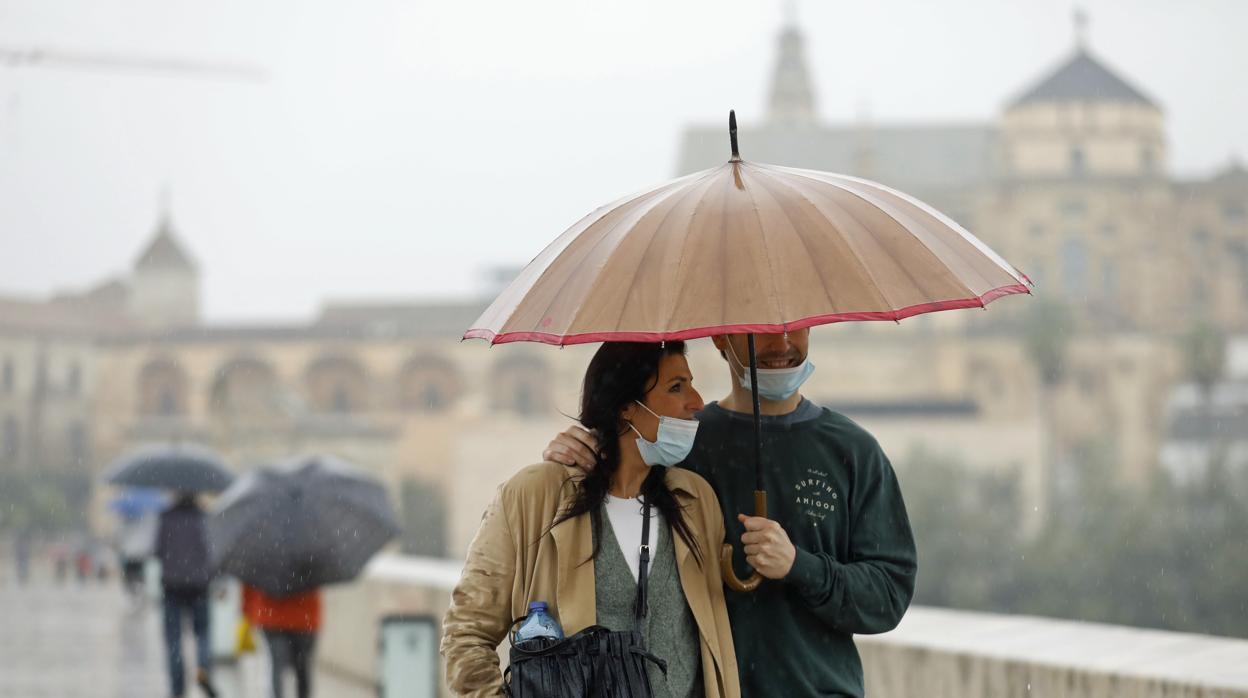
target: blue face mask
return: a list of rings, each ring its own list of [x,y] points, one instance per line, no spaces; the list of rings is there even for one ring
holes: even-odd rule
[[[689,420],[659,416],[639,401],[635,402],[660,420],[657,432],[657,440],[653,442],[646,440],[630,422],[629,426],[638,436],[636,442],[644,462],[652,466],[673,466],[683,461],[691,451],[699,424],[696,420]]]
[[[814,371],[815,365],[808,360],[804,360],[799,366],[781,369],[769,369],[757,368],[759,397],[772,401],[785,400],[797,392]],[[749,370],[737,357],[730,341],[728,346],[734,360],[743,371],[738,379],[743,389],[750,390],[752,385]]]

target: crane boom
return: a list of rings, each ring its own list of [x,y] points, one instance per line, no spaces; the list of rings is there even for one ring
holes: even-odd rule
[[[44,49],[17,49],[0,46],[0,67],[33,67],[164,73],[253,82],[264,82],[267,78],[267,73],[258,67],[242,64],[212,63],[165,57],[79,52]]]

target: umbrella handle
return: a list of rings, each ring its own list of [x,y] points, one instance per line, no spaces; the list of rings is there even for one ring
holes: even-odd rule
[[[721,549],[721,573],[726,585],[735,591],[744,593],[755,591],[764,579],[756,570],[745,581],[738,578],[733,567],[733,546],[726,542]],[[755,506],[754,511],[755,516],[767,517],[766,491],[761,490],[755,490],[754,495]]]

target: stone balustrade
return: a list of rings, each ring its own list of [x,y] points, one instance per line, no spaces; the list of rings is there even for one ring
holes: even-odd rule
[[[912,607],[899,627],[888,634],[857,637],[867,677],[868,695],[874,698],[1060,698],[1248,698],[1248,640],[1034,617],[983,613],[927,607]],[[381,619],[390,614],[427,615],[439,624],[462,566],[458,561],[385,555],[373,560],[359,583],[331,589],[325,595],[325,629],[318,650],[319,668],[371,692],[378,685],[380,670],[378,635]],[[440,696],[450,696],[439,676]]]

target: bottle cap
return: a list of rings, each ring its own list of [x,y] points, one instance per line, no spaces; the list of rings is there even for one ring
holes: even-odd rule
[[[529,603],[528,608],[530,613],[537,611],[546,611],[548,608],[547,602],[543,601],[534,601]]]

